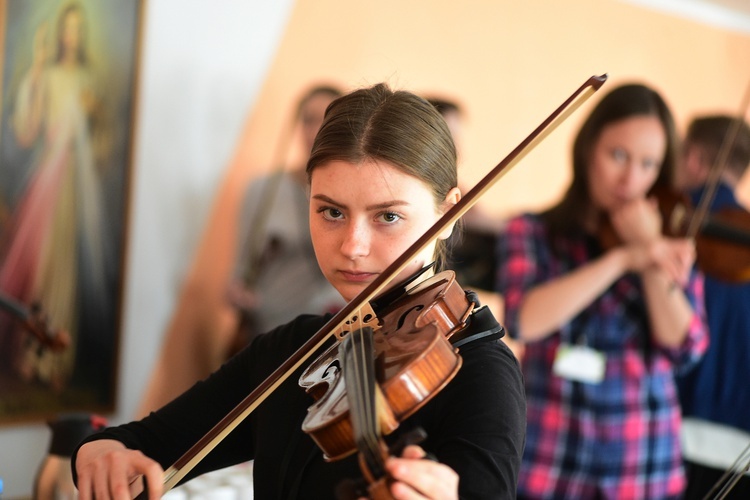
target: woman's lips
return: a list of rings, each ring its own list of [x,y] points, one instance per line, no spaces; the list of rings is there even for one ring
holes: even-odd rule
[[[366,272],[356,271],[352,271],[340,270],[339,273],[345,280],[353,282],[364,282],[372,280],[373,277],[377,275],[377,273]]]

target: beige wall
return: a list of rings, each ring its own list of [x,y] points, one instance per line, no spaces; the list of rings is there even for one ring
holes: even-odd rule
[[[462,177],[472,184],[501,159],[591,74],[609,73],[610,78],[601,93],[623,81],[642,80],[662,91],[682,128],[693,113],[718,110],[736,113],[750,78],[750,34],[734,33],[614,0],[529,0],[522,2],[506,0],[431,1],[423,0],[388,0],[376,2],[347,2],[339,0],[299,0],[252,114],[232,168],[251,176],[271,164],[271,145],[276,143],[298,92],[312,80],[333,80],[349,87],[367,85],[384,80],[397,87],[455,97],[463,103],[468,113],[463,142]],[[522,209],[534,209],[549,204],[559,196],[569,178],[568,146],[577,124],[598,96],[590,101],[493,188],[493,195],[482,202],[492,211],[502,215]]]

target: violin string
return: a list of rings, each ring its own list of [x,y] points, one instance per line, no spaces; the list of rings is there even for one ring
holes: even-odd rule
[[[728,495],[744,474],[750,470],[750,443],[749,443],[732,464],[706,494],[702,500],[709,500],[713,498],[715,500],[722,500]],[[710,496],[719,490],[714,497]]]
[[[708,214],[710,205],[716,193],[721,176],[727,162],[731,148],[737,137],[747,111],[750,106],[750,83],[749,83],[744,96],[737,118],[733,120],[729,130],[723,140],[717,156],[712,166],[705,184],[704,191],[689,223],[686,235],[689,238],[695,238],[702,226]]]
[[[367,419],[368,429],[366,436],[368,443],[367,449],[371,456],[373,464],[377,464],[380,474],[384,474],[384,464],[379,453],[379,449],[378,445],[380,434],[380,430],[377,424],[377,414],[376,383],[374,365],[373,336],[372,328],[368,328],[362,331],[363,340],[362,345],[362,358],[366,364],[367,383],[364,385],[366,393],[366,406],[365,418]]]
[[[379,477],[383,472],[383,464],[378,451],[378,430],[376,424],[373,389],[375,384],[371,361],[373,357],[371,327],[356,329],[350,333],[346,341],[344,371],[346,379],[355,382],[346,385],[347,395],[352,405],[350,412],[355,441],[373,475]]]
[[[368,337],[364,329],[357,330],[359,341],[357,344],[359,348],[357,360],[362,366],[358,368],[358,373],[360,377],[360,383],[358,387],[361,389],[361,418],[365,425],[364,430],[364,436],[372,446],[373,434],[376,430],[373,424],[372,412],[374,413],[372,388],[373,383],[369,369],[368,356],[371,354],[367,352],[368,344],[366,337]]]

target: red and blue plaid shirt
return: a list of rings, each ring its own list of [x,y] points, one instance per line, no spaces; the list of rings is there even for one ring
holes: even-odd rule
[[[518,498],[555,499],[571,498],[646,499],[679,498],[685,485],[679,440],[680,412],[673,375],[675,370],[687,368],[698,361],[707,348],[708,338],[703,302],[703,280],[701,275],[693,273],[684,291],[694,310],[687,337],[679,349],[667,349],[653,343],[639,278],[634,273],[623,276],[570,322],[542,340],[527,343],[522,363],[527,393],[527,440],[519,482]],[[538,216],[528,214],[511,219],[498,241],[497,254],[499,265],[496,288],[505,298],[505,326],[511,336],[518,337],[519,311],[526,292],[535,286],[561,276],[600,256],[602,252],[597,242],[586,234],[567,235],[558,241],[557,253],[552,253],[545,225]],[[553,375],[552,366],[560,343],[582,344],[606,354],[605,380],[597,384],[572,381]]]

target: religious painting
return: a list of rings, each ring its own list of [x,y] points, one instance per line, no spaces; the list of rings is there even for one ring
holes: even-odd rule
[[[126,241],[140,29],[143,13],[141,0],[0,0],[0,424],[46,419],[65,412],[108,412],[114,408]]]

